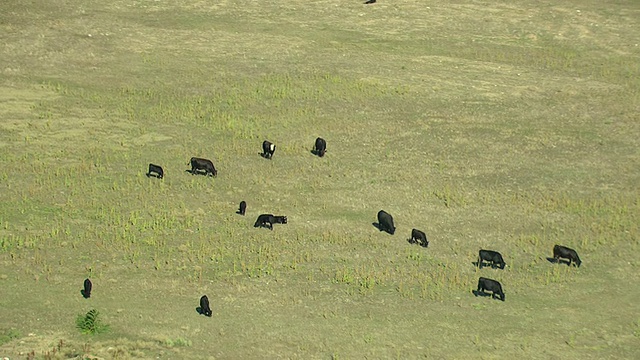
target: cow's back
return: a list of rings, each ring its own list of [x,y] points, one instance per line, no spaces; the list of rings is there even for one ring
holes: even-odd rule
[[[393,235],[395,231],[395,227],[394,225],[393,218],[390,214],[383,210],[380,210],[377,215],[379,229],[382,231],[386,231]]]
[[[315,142],[315,150],[318,156],[322,157],[325,155],[326,149],[326,141],[323,139],[319,137],[318,137]]]

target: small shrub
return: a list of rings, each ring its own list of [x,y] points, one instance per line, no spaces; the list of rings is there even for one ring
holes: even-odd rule
[[[79,314],[76,320],[76,326],[80,329],[82,333],[91,335],[105,332],[109,330],[109,326],[102,323],[98,310],[92,309],[85,315]]]
[[[14,339],[22,337],[22,336],[17,330],[11,329],[4,334],[0,335],[0,345],[2,345],[9,342]]]

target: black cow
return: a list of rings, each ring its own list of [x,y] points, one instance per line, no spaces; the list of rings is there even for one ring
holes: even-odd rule
[[[208,297],[204,294],[200,299],[200,314],[210,317],[212,316],[212,312],[210,308]]]
[[[236,213],[244,216],[246,211],[246,203],[245,201],[241,201],[239,205],[239,209]]]
[[[411,243],[417,243],[422,246],[424,247],[428,247],[429,242],[428,241],[425,233],[421,231],[416,229],[412,229],[411,237],[409,241]]]
[[[199,173],[199,170],[204,170],[204,175],[209,175],[214,177],[217,176],[217,171],[211,160],[206,159],[202,158],[193,157],[190,159],[191,171],[192,175]]]
[[[376,3],[376,0],[367,0],[367,1],[363,3],[365,4],[372,4]]]
[[[313,151],[313,153],[319,156],[319,157],[323,157],[325,155],[326,149],[326,141],[319,137],[315,140],[315,145]]]
[[[380,231],[385,231],[392,235],[394,234],[395,230],[395,229],[392,216],[388,213],[383,210],[380,210],[377,215],[378,223],[378,227]]]
[[[273,214],[262,214],[260,215],[259,215],[254,225],[254,227],[267,227],[271,230],[273,230],[273,224],[277,222]]]
[[[84,288],[82,291],[81,289],[81,293],[85,299],[86,299],[90,298],[92,289],[92,282],[88,278],[84,280]]]
[[[569,267],[573,261],[577,267],[580,267],[581,261],[576,251],[570,248],[563,246],[559,245],[555,245],[553,249],[553,256],[558,263],[560,258],[569,259]]]
[[[500,300],[505,301],[505,295],[499,282],[495,280],[482,277],[480,277],[478,283],[477,290],[475,295],[477,296],[480,292],[485,293],[485,289],[492,292],[492,298],[498,297]]]
[[[479,250],[479,254],[477,262],[477,266],[481,268],[486,260],[494,269],[497,265],[502,270],[506,265],[501,254],[498,252],[490,250]]]
[[[157,178],[162,179],[163,177],[163,170],[161,166],[149,163],[148,172],[146,175],[149,177],[154,176],[153,173],[155,173]]]
[[[272,143],[266,140],[262,143],[263,151],[262,155],[264,158],[271,159],[275,151],[276,146]]]

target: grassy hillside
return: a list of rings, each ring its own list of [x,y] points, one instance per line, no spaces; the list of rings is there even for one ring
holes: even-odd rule
[[[389,1],[364,6],[361,1],[117,1],[37,0],[0,3],[0,307],[0,357],[37,359],[90,358],[252,359],[467,358],[637,358],[640,354],[640,258],[640,44],[640,3],[628,1]],[[96,335],[83,335],[75,326],[76,316],[96,308],[110,331]],[[473,295],[479,275],[500,280],[506,293],[505,303]],[[584,263],[579,269],[549,262],[554,243],[576,249]],[[500,251],[508,264],[505,270],[473,267],[480,248]],[[188,174],[191,156],[210,158],[219,172],[216,178]],[[394,215],[397,231],[393,237],[371,226],[381,208]],[[270,230],[252,227],[261,212],[287,216],[289,223]],[[427,249],[407,243],[412,227],[425,231],[431,243]],[[197,314],[198,298],[207,293],[213,310],[212,319]],[[278,146],[271,162],[257,155],[265,138]],[[318,159],[310,151],[317,136],[327,139],[327,156]],[[164,166],[165,180],[145,177],[149,162]],[[94,282],[92,297],[86,300],[79,294],[86,276]],[[247,217],[234,214],[241,199],[248,203]]]

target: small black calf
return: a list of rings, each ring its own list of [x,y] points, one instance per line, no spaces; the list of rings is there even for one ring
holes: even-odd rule
[[[239,205],[239,209],[236,213],[244,216],[246,211],[246,203],[245,201],[241,201]]]
[[[206,316],[210,317],[212,316],[212,312],[210,308],[208,297],[205,295],[203,295],[200,299],[200,313]]]
[[[495,280],[482,277],[480,277],[478,283],[477,291],[476,292],[476,297],[480,292],[485,293],[485,289],[492,292],[492,298],[498,297],[500,300],[505,301],[505,295],[499,282]]]
[[[88,278],[84,280],[84,288],[82,291],[81,289],[81,293],[85,299],[86,299],[90,298],[92,289],[92,282]]]
[[[485,260],[494,268],[496,266],[503,270],[506,265],[501,254],[498,252],[490,250],[480,250],[477,262],[477,266],[481,269]]]
[[[266,140],[262,143],[263,151],[262,155],[264,158],[271,159],[275,151],[275,144],[272,143]]]
[[[326,149],[326,141],[319,137],[315,140],[315,145],[313,151],[313,153],[319,156],[319,157],[323,157],[325,155]]]
[[[262,214],[260,215],[259,215],[254,225],[254,227],[266,227],[270,229],[271,230],[273,230],[273,224],[287,224],[287,216],[275,216],[271,214]]]
[[[577,267],[580,267],[581,261],[576,251],[570,248],[563,246],[559,245],[555,245],[553,249],[553,256],[558,262],[560,258],[564,258],[569,260],[569,267],[573,261]]]
[[[214,177],[217,176],[217,171],[211,160],[206,159],[202,158],[193,157],[190,159],[191,171],[192,175],[199,173],[199,170],[204,170],[204,175],[210,175]]]
[[[380,210],[377,215],[378,223],[378,229],[381,231],[385,231],[392,235],[394,234],[395,230],[395,229],[392,216],[388,213],[383,210]]]
[[[425,233],[421,231],[416,229],[412,229],[410,243],[417,243],[422,246],[424,247],[428,247],[429,242],[428,241]]]
[[[148,172],[146,175],[149,177],[154,176],[153,173],[155,173],[157,178],[162,179],[163,177],[163,170],[161,166],[149,163]]]
[[[254,225],[254,227],[266,227],[270,229],[271,230],[273,230],[273,225],[276,221],[274,216],[271,214],[263,214],[259,215]]]

